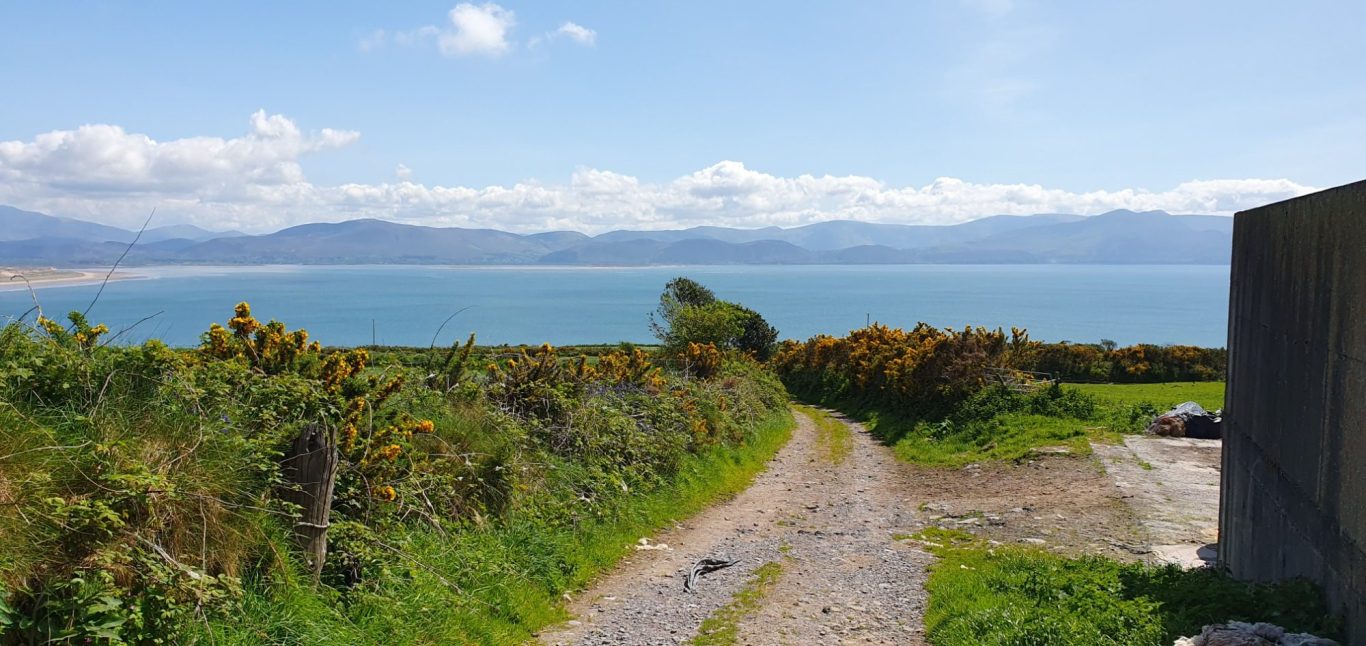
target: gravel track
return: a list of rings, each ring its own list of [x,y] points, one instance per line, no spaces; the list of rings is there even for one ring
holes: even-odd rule
[[[539,635],[543,644],[678,644],[693,638],[702,622],[741,590],[757,568],[772,561],[783,563],[783,573],[757,609],[738,623],[740,644],[922,644],[925,568],[933,559],[910,542],[896,538],[919,530],[914,502],[904,495],[913,489],[905,467],[853,422],[853,448],[840,464],[833,464],[819,445],[815,424],[799,413],[794,437],[747,490],[651,540],[670,549],[638,551],[568,605],[576,619]],[[737,565],[702,577],[694,594],[683,593],[683,580],[694,561],[704,557],[739,558]]]

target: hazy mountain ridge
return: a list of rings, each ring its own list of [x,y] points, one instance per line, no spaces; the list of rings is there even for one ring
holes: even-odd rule
[[[504,264],[645,266],[667,264],[885,264],[932,263],[1223,264],[1229,262],[1233,219],[1220,216],[1170,215],[1163,212],[1114,211],[1096,216],[1045,214],[1029,216],[992,216],[956,225],[909,225],[830,221],[790,228],[736,229],[708,226],[677,230],[642,231],[620,230],[592,236],[570,230],[521,235],[492,229],[427,227],[370,219],[298,225],[265,235],[212,232],[185,224],[148,229],[125,260],[126,264]],[[0,265],[106,265],[116,260],[136,233],[72,218],[61,218],[0,206]]]

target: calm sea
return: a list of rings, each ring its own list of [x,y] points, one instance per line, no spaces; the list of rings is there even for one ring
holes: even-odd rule
[[[785,337],[804,339],[817,333],[842,334],[870,320],[904,328],[921,320],[939,326],[1026,327],[1034,338],[1052,341],[1094,342],[1104,338],[1127,344],[1141,342],[1225,345],[1229,272],[1227,266],[901,265],[896,266],[758,266],[625,268],[374,266],[159,267],[130,269],[144,279],[110,282],[89,316],[93,322],[105,322],[116,332],[150,315],[157,315],[124,334],[123,340],[140,341],[154,336],[174,345],[192,345],[212,321],[226,322],[236,302],[249,300],[257,317],[308,329],[313,338],[334,346],[379,343],[427,346],[444,319],[465,307],[446,327],[437,343],[446,344],[475,330],[481,344],[651,342],[647,318],[667,280],[680,274],[702,282],[724,299],[740,302],[762,313]],[[96,286],[51,287],[37,291],[48,316],[86,307],[96,292]],[[25,291],[0,291],[0,322],[20,315],[33,304]]]

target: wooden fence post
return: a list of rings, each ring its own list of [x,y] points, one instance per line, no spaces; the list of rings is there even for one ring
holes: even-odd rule
[[[339,456],[333,435],[322,424],[310,424],[301,431],[282,462],[282,469],[286,484],[281,497],[300,507],[300,516],[293,525],[296,544],[305,552],[315,582],[319,580],[327,551],[327,533]]]

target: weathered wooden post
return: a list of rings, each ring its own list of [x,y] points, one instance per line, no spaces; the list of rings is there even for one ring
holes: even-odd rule
[[[294,526],[295,541],[306,555],[314,580],[319,580],[327,551],[327,532],[339,455],[336,447],[334,434],[322,424],[309,424],[296,438],[282,462],[282,470],[286,484],[281,497],[300,507],[300,515]]]

